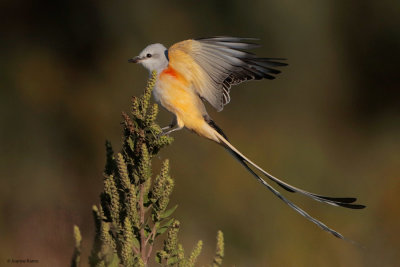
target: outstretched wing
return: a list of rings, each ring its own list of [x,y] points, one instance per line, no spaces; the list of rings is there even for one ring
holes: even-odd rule
[[[278,62],[285,59],[271,58],[260,58],[244,50],[251,49],[260,46],[250,42],[257,39],[246,38],[224,37],[211,37],[213,38],[196,39],[192,39],[180,42],[175,44],[169,48],[168,53],[169,62],[170,66],[181,74],[184,78],[192,83],[194,89],[200,96],[208,101],[217,111],[221,111],[225,105],[230,102],[229,92],[232,85],[236,85],[247,80],[274,79],[274,75],[281,72],[274,67],[286,66],[286,63]]]

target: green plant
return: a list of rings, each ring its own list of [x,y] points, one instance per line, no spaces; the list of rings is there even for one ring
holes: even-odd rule
[[[183,247],[178,242],[178,234],[180,223],[171,217],[177,206],[168,209],[169,198],[174,186],[174,180],[170,177],[168,158],[163,162],[161,170],[153,181],[152,176],[151,160],[159,151],[163,147],[172,143],[173,138],[162,134],[162,129],[155,122],[158,111],[158,104],[150,104],[151,92],[155,83],[157,73],[153,72],[142,97],[133,97],[131,115],[122,113],[124,130],[122,149],[121,152],[115,155],[110,143],[106,141],[106,151],[107,159],[104,174],[104,191],[100,194],[101,203],[99,207],[93,205],[93,212],[96,230],[94,243],[89,260],[90,266],[147,266],[153,251],[153,247],[156,240],[162,239],[161,234],[167,232],[163,248],[156,253],[155,261],[164,266],[194,266],[202,248],[202,241],[199,241],[189,256],[185,257]],[[75,247],[72,266],[79,266],[81,252],[81,235],[78,227],[74,225]],[[219,230],[217,240],[217,250],[212,266],[221,266],[224,251],[223,236]]]

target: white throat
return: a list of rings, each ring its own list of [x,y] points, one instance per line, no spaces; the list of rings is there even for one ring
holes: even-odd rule
[[[162,72],[165,68],[167,68],[169,62],[168,59],[167,55],[168,51],[164,45],[160,44],[156,43],[158,44],[152,44],[148,46],[141,52],[139,56],[140,58],[140,62],[145,68],[149,70],[149,72],[155,71],[158,73]]]

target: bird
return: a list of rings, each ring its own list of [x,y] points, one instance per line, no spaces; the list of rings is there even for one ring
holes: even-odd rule
[[[285,190],[292,193],[299,193],[317,201],[336,206],[353,209],[363,209],[364,205],[354,203],[358,199],[351,197],[332,197],[316,194],[291,185],[275,177],[252,161],[231,144],[223,131],[212,119],[208,114],[205,107],[205,101],[219,112],[230,102],[230,93],[231,87],[247,81],[267,79],[272,80],[281,72],[278,68],[286,66],[285,58],[268,58],[260,57],[248,51],[261,46],[255,42],[260,39],[254,38],[244,38],[224,36],[216,36],[207,38],[189,39],[175,43],[168,49],[160,43],[150,44],[141,51],[139,55],[128,60],[128,62],[141,64],[151,73],[156,72],[156,80],[153,94],[155,101],[163,106],[167,110],[173,114],[173,121],[166,127],[162,128],[164,134],[170,134],[175,131],[186,128],[201,136],[213,141],[225,148],[253,177],[285,203],[297,212],[324,230],[341,239],[349,240],[340,233],[310,215],[292,202],[261,177],[264,176]]]

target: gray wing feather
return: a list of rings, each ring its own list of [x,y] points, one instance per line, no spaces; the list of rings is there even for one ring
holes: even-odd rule
[[[279,67],[286,66],[287,64],[279,61],[285,60],[280,58],[260,58],[251,53],[243,50],[259,47],[259,45],[251,42],[258,39],[250,38],[224,37],[203,38],[194,40],[200,44],[199,49],[192,51],[193,58],[209,77],[209,85],[213,88],[208,88],[202,91],[201,97],[205,99],[215,108],[220,112],[225,105],[230,102],[230,88],[233,86],[249,80],[274,79],[276,74],[281,72],[274,68]]]

